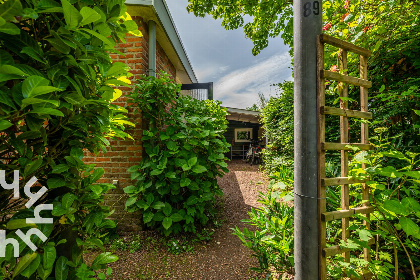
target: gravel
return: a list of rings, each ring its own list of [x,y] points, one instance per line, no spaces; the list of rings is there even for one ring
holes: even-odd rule
[[[217,180],[224,193],[222,201],[218,220],[222,221],[221,226],[210,229],[215,231],[211,241],[195,243],[191,252],[186,252],[175,254],[168,252],[166,244],[169,240],[152,231],[143,231],[135,234],[142,243],[141,250],[131,253],[127,250],[118,250],[114,253],[119,256],[120,260],[110,265],[113,270],[112,279],[215,279],[220,280],[265,279],[265,275],[250,270],[251,267],[258,267],[258,263],[255,257],[251,257],[252,251],[245,247],[237,237],[232,234],[232,229],[236,226],[242,229],[244,225],[240,220],[249,218],[248,213],[252,207],[259,207],[258,198],[259,192],[267,192],[268,178],[259,171],[259,166],[251,166],[240,160],[234,161],[228,163],[229,173]],[[90,252],[85,256],[90,260],[96,253]],[[132,234],[124,237],[128,242],[134,238]]]

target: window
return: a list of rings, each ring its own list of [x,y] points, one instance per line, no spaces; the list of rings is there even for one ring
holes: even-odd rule
[[[235,129],[235,142],[247,142],[251,141],[248,139],[252,139],[252,128],[238,128],[240,129]]]

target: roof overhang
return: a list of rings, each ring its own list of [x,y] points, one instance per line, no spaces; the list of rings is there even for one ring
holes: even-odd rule
[[[227,116],[227,120],[239,121],[243,122],[254,123],[260,123],[260,117],[261,113],[259,112],[244,109],[240,109],[228,107],[223,107],[226,108],[229,115]]]
[[[167,6],[165,0],[126,0],[125,4],[127,5],[127,12],[132,16],[141,16],[147,23],[150,19],[156,22],[157,29],[156,36],[157,40],[176,69],[177,83],[197,83],[198,81],[196,77],[177,30],[171,15]]]

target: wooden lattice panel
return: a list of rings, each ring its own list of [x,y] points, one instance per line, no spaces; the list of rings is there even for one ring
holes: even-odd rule
[[[368,125],[365,121],[361,123],[361,143],[349,143],[349,118],[372,119],[372,114],[368,112],[368,89],[372,86],[371,82],[367,80],[367,60],[371,53],[367,50],[346,42],[324,34],[318,35],[317,52],[317,64],[318,78],[317,93],[318,137],[318,182],[320,249],[319,253],[320,265],[320,274],[319,278],[322,280],[327,279],[327,258],[341,253],[347,263],[350,259],[350,250],[339,246],[333,246],[327,247],[326,238],[326,225],[328,221],[338,220],[342,220],[342,240],[346,241],[350,237],[349,226],[349,221],[352,216],[358,214],[364,214],[369,220],[369,214],[373,212],[373,207],[370,206],[369,199],[369,190],[366,181],[348,177],[348,151],[351,150],[348,145],[355,146],[362,150],[369,150],[373,147],[369,144],[368,133]],[[348,84],[360,87],[360,111],[352,110],[348,110],[348,103],[345,98],[340,103],[340,108],[329,107],[325,106],[325,79],[339,82],[343,84],[339,89],[339,97],[348,97]],[[341,151],[341,177],[331,178],[326,178],[325,165],[325,154],[327,150],[334,150]],[[340,64],[341,73],[324,70],[324,44],[332,45],[340,49]],[[340,133],[341,143],[329,143],[325,142],[325,115],[332,115],[340,117]],[[327,212],[326,191],[327,187],[341,185],[341,210]],[[361,183],[363,188],[363,193],[362,198],[364,202],[362,206],[350,209],[349,200],[349,184]],[[360,78],[348,76],[347,55],[348,51],[360,55]],[[364,249],[364,260],[370,261],[369,249]],[[360,279],[370,279],[372,276],[367,273]],[[363,224],[367,227],[370,225],[363,220]],[[367,243],[371,245],[373,240]]]

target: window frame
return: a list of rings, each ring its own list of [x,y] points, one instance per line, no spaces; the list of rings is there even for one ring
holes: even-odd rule
[[[250,134],[250,139],[253,139],[253,128],[235,128],[234,132],[235,134],[235,142],[250,142],[250,140],[243,139],[239,139],[237,138],[238,134],[238,132],[244,132],[242,131],[249,132]]]

